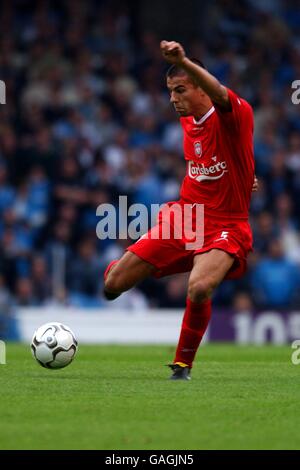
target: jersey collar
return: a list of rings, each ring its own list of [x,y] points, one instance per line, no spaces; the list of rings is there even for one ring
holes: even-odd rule
[[[212,106],[207,113],[200,118],[201,119],[197,121],[194,117],[193,119],[193,123],[197,125],[199,125],[203,123],[215,110],[215,108],[216,107]]]

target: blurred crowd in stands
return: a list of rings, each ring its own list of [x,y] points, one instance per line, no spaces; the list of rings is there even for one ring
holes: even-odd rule
[[[140,28],[125,2],[85,1],[72,0],[28,2],[2,0],[0,10],[0,79],[6,83],[6,104],[0,107],[0,311],[7,314],[13,306],[68,305],[82,307],[102,307],[107,305],[101,295],[104,269],[110,260],[120,257],[130,240],[99,240],[96,236],[96,207],[105,202],[117,204],[119,195],[128,195],[128,204],[138,202],[149,205],[176,199],[185,170],[182,148],[182,131],[165,86],[166,65],[161,58],[159,43],[162,38],[153,31]],[[251,221],[254,233],[254,252],[250,255],[248,273],[241,281],[224,281],[215,294],[215,305],[239,309],[268,308],[288,309],[300,307],[300,105],[291,103],[292,82],[300,77],[300,9],[298,1],[270,0],[244,0],[209,2],[205,17],[199,20],[199,36],[192,36],[184,45],[189,56],[200,58],[218,79],[248,100],[254,108],[256,173],[259,179],[259,191],[252,194]],[[145,307],[180,308],[185,304],[187,275],[183,274],[157,281],[150,279],[109,305],[113,308],[141,309]]]

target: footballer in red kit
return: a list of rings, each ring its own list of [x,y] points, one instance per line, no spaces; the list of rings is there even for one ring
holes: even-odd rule
[[[183,131],[183,149],[186,162],[186,174],[181,187],[179,201],[167,203],[168,209],[182,207],[182,214],[188,206],[191,212],[191,224],[196,234],[202,232],[201,244],[189,246],[183,229],[182,236],[174,236],[174,231],[169,231],[170,237],[161,236],[162,230],[168,222],[171,227],[174,222],[172,218],[164,220],[164,210],[159,214],[158,223],[144,236],[128,248],[121,259],[110,264],[105,273],[105,288],[104,293],[107,299],[112,300],[122,293],[149,276],[160,277],[181,272],[190,272],[187,293],[186,306],[175,356],[173,362],[169,365],[172,370],[171,380],[189,380],[194,358],[211,317],[211,297],[214,289],[225,279],[239,278],[245,272],[247,255],[252,248],[252,233],[248,220],[248,216],[251,194],[257,187],[254,171],[253,140],[253,114],[251,106],[246,101],[224,86],[206,70],[200,61],[187,58],[182,45],[173,41],[161,41],[161,53],[170,65],[167,75],[167,84],[170,94],[170,100],[179,116]],[[198,213],[197,206],[203,207],[203,218],[197,218]],[[181,217],[180,221],[184,225],[187,219]]]
[[[249,104],[227,88],[228,97],[232,108],[230,112],[225,112],[217,105],[212,105],[208,112],[198,121],[192,116],[180,118],[184,133],[184,156],[187,162],[187,173],[181,189],[181,198],[189,202],[196,202],[204,204],[206,213],[214,217],[219,216],[247,220],[254,175],[253,145],[252,141],[253,133],[253,118],[252,109]]]

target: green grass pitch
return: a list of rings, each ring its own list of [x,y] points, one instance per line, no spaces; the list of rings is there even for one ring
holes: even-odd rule
[[[164,450],[222,449],[300,449],[300,367],[291,363],[291,347],[245,347],[233,345],[206,345],[200,348],[190,382],[174,382],[167,380],[170,371],[164,366],[173,356],[174,348],[161,346],[80,346],[78,354],[73,363],[65,369],[55,371],[44,369],[33,359],[27,344],[7,344],[7,365],[0,365],[0,449],[103,449],[107,450],[136,449]]]

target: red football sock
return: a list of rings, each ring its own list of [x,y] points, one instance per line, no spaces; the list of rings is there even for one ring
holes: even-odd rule
[[[186,307],[182,323],[180,336],[175,357],[174,362],[180,362],[186,364],[191,367],[200,343],[208,325],[211,315],[211,300],[209,299],[200,304],[192,302],[189,298],[187,298]]]

